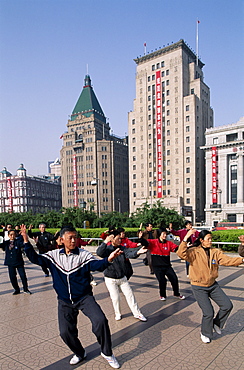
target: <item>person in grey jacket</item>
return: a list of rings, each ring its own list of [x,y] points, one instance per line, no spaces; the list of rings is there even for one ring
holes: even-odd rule
[[[101,258],[107,257],[114,251],[118,248],[124,252],[121,254],[104,270],[105,282],[110,295],[115,313],[115,320],[121,320],[120,295],[119,288],[124,295],[129,306],[135,318],[141,321],[148,321],[143,315],[140,310],[137,303],[133,292],[126,276],[130,262],[127,260],[130,258],[137,258],[141,254],[148,252],[144,247],[132,248],[127,248],[121,245],[121,238],[120,233],[116,230],[104,240],[104,242],[98,247],[96,252],[98,256],[103,257]]]

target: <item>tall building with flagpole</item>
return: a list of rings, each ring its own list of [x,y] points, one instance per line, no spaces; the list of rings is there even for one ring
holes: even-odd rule
[[[128,211],[129,204],[128,195],[128,149],[127,138],[121,138],[110,134],[110,127],[93,89],[90,76],[86,74],[83,89],[67,124],[68,131],[60,136],[63,140],[63,144],[61,152],[62,194],[62,203],[63,207],[77,207],[89,209],[94,209],[99,214],[115,211],[124,212]]]
[[[205,143],[205,129],[213,126],[213,111],[210,105],[210,90],[204,81],[203,68],[204,64],[184,41],[180,41],[134,59],[136,65],[136,94],[133,111],[129,112],[128,118],[129,146],[129,166],[130,212],[134,212],[143,202],[153,203],[160,200],[165,207],[173,208],[194,222],[204,221],[205,191],[205,172],[204,153],[199,147]]]

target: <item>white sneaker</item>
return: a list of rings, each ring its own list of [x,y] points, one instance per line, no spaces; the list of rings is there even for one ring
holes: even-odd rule
[[[160,297],[160,300],[165,301],[166,299],[166,297]]]
[[[143,316],[145,315],[140,314],[138,315],[133,316],[135,317],[135,318],[140,320],[141,321],[146,322],[147,320],[148,319]]]
[[[215,324],[214,324],[213,328],[215,332],[219,335],[223,334],[222,333],[221,329],[220,328],[220,327]]]
[[[183,295],[179,295],[181,296],[174,296],[177,298],[181,300],[184,300],[185,298],[185,296]]]
[[[120,321],[122,318],[120,314],[116,314],[115,316],[115,320],[118,321]]]
[[[101,351],[101,356],[106,359],[111,367],[116,369],[120,368],[120,366],[115,356],[114,355],[110,356],[108,356],[104,355]]]
[[[209,338],[205,336],[201,333],[200,335],[201,337],[202,342],[206,344],[206,343],[210,343],[211,342],[210,338]]]
[[[86,358],[87,354],[86,356],[86,352],[84,352],[84,356],[82,357],[75,355],[71,358],[70,363],[70,365],[75,365],[82,361],[82,360]]]
[[[94,280],[93,279],[90,283],[90,285],[95,286],[97,286],[97,282]]]

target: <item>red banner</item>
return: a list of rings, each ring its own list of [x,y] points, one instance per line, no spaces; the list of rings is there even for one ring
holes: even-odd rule
[[[212,147],[212,202],[213,204],[217,204],[218,203],[217,194],[217,186],[218,188],[217,179],[217,149],[216,147]]]
[[[161,72],[157,70],[156,75],[156,127],[157,149],[157,197],[160,198],[162,197],[162,175],[163,171],[162,164],[162,103],[161,82]]]
[[[76,154],[74,154],[73,157],[73,183],[74,187],[73,185],[74,191],[74,207],[78,207],[78,198],[77,181],[77,173],[76,158]]]
[[[8,194],[9,208],[9,213],[12,213],[13,211],[13,204],[12,189],[12,185],[11,180],[9,177],[7,180],[7,190]]]

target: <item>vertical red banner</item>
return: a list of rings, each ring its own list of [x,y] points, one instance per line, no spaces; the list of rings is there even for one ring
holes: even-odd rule
[[[157,197],[160,198],[162,197],[162,175],[163,171],[162,164],[162,103],[161,82],[161,72],[157,70],[156,75],[156,130],[157,160]]]
[[[13,203],[12,188],[12,183],[10,178],[8,178],[7,181],[7,190],[8,194],[9,208],[9,213],[12,213],[13,211]]]
[[[218,203],[217,194],[217,158],[217,149],[216,147],[212,147],[212,202],[213,204],[217,204]]]
[[[77,181],[77,167],[76,158],[76,154],[74,154],[73,157],[73,183],[74,187],[73,185],[74,191],[74,207],[78,207],[78,198]]]

